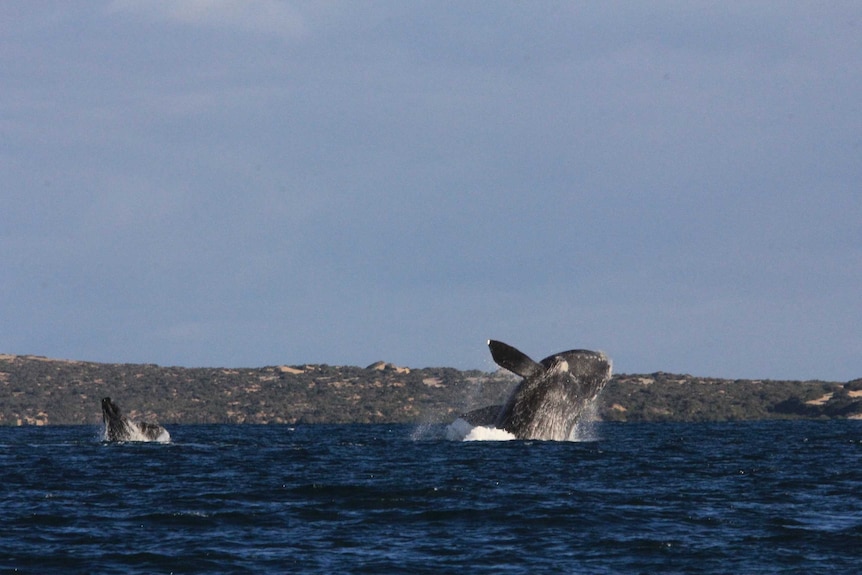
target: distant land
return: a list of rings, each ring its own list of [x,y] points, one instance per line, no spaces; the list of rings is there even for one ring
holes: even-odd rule
[[[108,395],[131,417],[166,424],[236,423],[240,424],[355,423],[409,423],[424,424],[448,422],[467,410],[503,402],[519,378],[508,372],[461,371],[447,367],[412,369],[380,361],[366,367],[316,365],[285,365],[254,368],[200,368],[164,367],[151,364],[114,364],[52,359],[37,356],[0,354],[0,426],[97,424],[101,422],[100,399]],[[598,399],[597,414],[601,420],[622,422],[707,421],[812,418],[862,418],[862,378],[843,383],[815,381],[729,380],[659,372],[645,375],[616,374]]]

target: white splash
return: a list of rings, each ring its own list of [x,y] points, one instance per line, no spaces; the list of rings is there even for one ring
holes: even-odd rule
[[[599,420],[598,413],[598,403],[595,398],[586,405],[580,417],[571,432],[567,441],[584,442],[595,441],[599,439],[598,434],[596,429],[596,425]]]
[[[446,426],[446,439],[452,441],[462,441],[469,434],[473,427],[472,425],[462,418],[458,418]]]
[[[504,430],[492,427],[480,426],[474,426],[462,418],[458,418],[446,427],[446,438],[451,441],[507,441],[517,439],[514,435]]]
[[[470,432],[464,439],[464,441],[508,441],[517,439],[514,435],[504,430],[492,427],[476,426]]]
[[[170,443],[171,439],[171,437],[169,433],[166,429],[163,429],[159,436],[158,435],[154,441],[161,443]]]
[[[168,443],[172,440],[167,429],[161,428],[159,435],[153,438],[144,433],[142,428],[137,422],[127,421],[124,422],[124,432],[122,441],[137,442],[149,442]],[[103,430],[102,437],[103,441],[109,441],[107,430],[107,425]]]

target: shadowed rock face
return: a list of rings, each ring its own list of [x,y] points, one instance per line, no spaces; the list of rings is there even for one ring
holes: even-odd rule
[[[170,436],[166,429],[159,425],[143,422],[132,421],[123,415],[118,405],[111,401],[110,397],[106,397],[101,400],[103,419],[105,426],[104,437],[106,441],[170,441]]]
[[[495,362],[502,367],[524,378],[513,391],[505,405],[486,407],[466,414],[463,418],[475,425],[490,425],[507,431],[521,439],[568,440],[584,411],[596,398],[611,377],[611,362],[603,353],[589,350],[571,350],[554,354],[537,363],[515,348],[499,341],[490,340],[488,344]]]

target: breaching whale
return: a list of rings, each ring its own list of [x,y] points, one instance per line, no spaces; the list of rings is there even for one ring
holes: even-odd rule
[[[524,378],[512,392],[504,405],[486,407],[472,411],[461,417],[472,425],[494,427],[505,430],[519,439],[568,440],[584,411],[597,396],[611,377],[612,365],[608,357],[601,352],[586,350],[571,350],[557,353],[537,362],[515,348],[499,341],[489,340],[488,344],[494,361],[502,367]]]
[[[119,407],[108,396],[101,400],[102,411],[105,428],[104,439],[111,442],[118,441],[147,441],[170,442],[170,435],[166,429],[160,425],[134,421],[123,415]]]

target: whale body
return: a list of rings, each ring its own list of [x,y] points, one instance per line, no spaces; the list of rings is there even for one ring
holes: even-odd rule
[[[170,435],[166,429],[160,425],[134,421],[123,415],[119,407],[108,396],[101,400],[102,411],[105,428],[104,439],[109,442],[128,441],[147,441],[170,442]]]
[[[597,397],[611,377],[612,365],[608,357],[600,352],[588,350],[570,350],[554,354],[538,362],[515,348],[499,341],[489,340],[488,344],[494,361],[499,365],[523,378],[503,405],[487,407],[472,411],[461,417],[472,425],[492,427],[504,430],[519,439],[562,440],[570,439],[574,430],[585,410]]]

